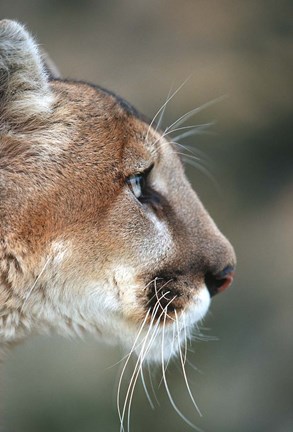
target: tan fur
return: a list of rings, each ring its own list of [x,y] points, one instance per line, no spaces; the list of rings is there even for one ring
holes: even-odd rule
[[[108,338],[118,338],[127,346],[131,346],[138,328],[152,304],[150,299],[167,288],[166,300],[171,298],[172,307],[161,304],[171,317],[175,310],[184,318],[189,331],[197,320],[203,317],[208,307],[209,297],[206,285],[206,274],[217,275],[228,266],[235,267],[235,258],[233,249],[217,228],[186,179],[174,146],[144,120],[112,94],[85,83],[49,80],[36,44],[23,27],[17,23],[6,20],[0,22],[0,221],[0,346],[15,342],[33,332],[45,332],[53,328],[64,334],[92,332]],[[127,183],[130,176],[145,171],[150,165],[154,165],[146,180],[151,191],[150,203],[139,203]],[[172,320],[168,319],[167,325],[172,328]]]

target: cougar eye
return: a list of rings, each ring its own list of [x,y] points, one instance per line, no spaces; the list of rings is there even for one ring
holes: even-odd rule
[[[153,165],[149,167],[144,171],[140,173],[137,173],[128,177],[126,180],[126,182],[135,197],[142,202],[149,194],[148,190],[149,188],[147,184],[147,178],[153,167]]]
[[[143,172],[142,174],[138,174],[128,177],[126,181],[135,197],[138,199],[142,198],[145,185],[145,175]]]

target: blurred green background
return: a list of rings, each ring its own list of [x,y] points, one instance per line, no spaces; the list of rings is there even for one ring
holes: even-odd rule
[[[191,74],[191,78],[169,105],[164,121],[165,127],[190,109],[223,95],[227,97],[196,116],[188,124],[216,121],[209,134],[193,137],[182,142],[204,153],[209,172],[215,177],[217,186],[199,169],[187,166],[187,174],[209,211],[235,247],[238,259],[237,277],[232,288],[214,299],[205,323],[205,335],[218,337],[218,341],[193,342],[188,358],[199,370],[186,366],[193,392],[203,414],[202,418],[195,412],[188,395],[178,361],[172,364],[167,374],[173,396],[186,416],[206,432],[293,432],[292,356],[293,243],[292,42],[292,20],[293,10],[291,1],[161,0],[110,0],[106,1],[76,0],[0,0],[1,17],[14,18],[26,24],[58,65],[64,76],[91,81],[111,89],[129,100],[151,118],[165,100],[171,87],[176,88]],[[119,348],[107,346],[89,337],[84,341],[70,341],[53,336],[32,338],[12,351],[4,366],[4,377],[1,382],[1,407],[5,432],[110,432],[120,430],[115,401],[119,366],[110,367],[124,355]],[[135,432],[160,431],[176,432],[193,430],[176,415],[168,400],[162,385],[158,388],[161,376],[158,369],[154,379],[159,406],[152,410],[139,384],[135,394],[132,411],[131,430]]]

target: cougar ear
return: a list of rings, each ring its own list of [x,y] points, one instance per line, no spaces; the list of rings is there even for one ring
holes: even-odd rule
[[[61,74],[59,70],[56,65],[48,54],[48,53],[41,49],[41,55],[43,64],[49,80],[54,79],[58,79],[62,78]]]
[[[50,111],[53,99],[48,83],[48,77],[40,53],[36,44],[31,35],[26,31],[24,27],[15,21],[7,20],[2,20],[0,23],[0,129],[7,125],[10,127],[20,127],[26,122],[30,122]]]

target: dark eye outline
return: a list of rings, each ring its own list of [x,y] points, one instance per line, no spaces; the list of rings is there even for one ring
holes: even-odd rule
[[[153,168],[153,164],[145,170],[143,172],[134,174],[126,178],[126,182],[129,187],[129,188],[137,200],[142,203],[149,201],[150,197],[151,188],[148,186],[147,182],[148,176]]]

